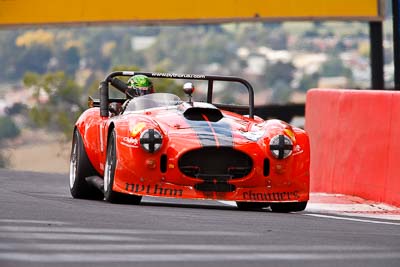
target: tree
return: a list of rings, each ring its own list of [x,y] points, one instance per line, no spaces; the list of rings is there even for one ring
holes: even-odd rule
[[[318,86],[319,75],[318,73],[315,73],[311,74],[304,74],[301,80],[300,81],[298,88],[299,91],[306,92],[308,89],[315,88]]]
[[[1,148],[3,144],[6,139],[12,139],[18,137],[20,134],[20,130],[18,127],[10,117],[6,116],[2,117],[0,117],[0,148]],[[4,149],[1,149],[0,152],[0,168],[4,168],[8,166],[9,162],[8,156],[4,153]]]
[[[4,168],[8,166],[9,164],[9,158],[8,160],[7,156],[0,152],[0,168]]]
[[[26,112],[28,108],[27,105],[17,102],[19,103],[14,103],[11,107],[7,107],[5,110],[5,113],[10,116],[21,114]]]
[[[267,67],[265,73],[264,78],[267,84],[270,86],[277,83],[277,82],[281,82],[285,83],[289,85],[293,79],[295,68],[291,62],[289,63],[285,63],[280,61],[276,63]]]
[[[0,79],[3,81],[11,81],[17,78],[16,71],[15,65],[17,56],[15,51],[19,51],[15,44],[14,40],[18,35],[18,31],[7,31],[2,29],[0,36],[0,60],[2,68],[0,72]]]
[[[281,104],[287,103],[290,96],[293,92],[293,89],[285,82],[281,80],[278,80],[273,84],[272,89],[273,87],[273,92],[271,101],[274,103]]]
[[[80,58],[80,54],[78,48],[76,47],[70,47],[62,52],[61,56],[60,69],[63,69],[68,75],[73,76],[74,76],[76,71],[79,67]]]
[[[20,129],[18,127],[10,117],[4,116],[5,117],[0,117],[0,141],[5,139],[9,139],[17,137],[20,133]]]
[[[18,55],[16,65],[16,71],[18,76],[21,77],[26,71],[30,71],[39,73],[43,73],[47,71],[47,66],[50,59],[52,55],[52,47],[54,44],[54,33],[40,29],[35,31],[27,31],[20,35],[16,38],[15,43],[18,48]]]
[[[20,52],[19,51],[16,66],[16,73],[18,77],[22,77],[25,72],[29,71],[38,73],[42,74],[46,72],[48,63],[52,55],[50,48],[43,46],[36,45],[28,48],[19,48]]]
[[[83,90],[74,80],[63,72],[56,72],[42,75],[35,73],[27,73],[24,77],[24,82],[25,86],[30,87],[34,90],[33,96],[36,104],[30,109],[30,116],[32,120],[37,127],[43,127],[52,130],[64,133],[65,137],[70,138],[74,125],[74,123],[83,110],[86,97],[82,95]]]
[[[348,78],[352,78],[352,73],[350,69],[345,67],[341,59],[337,57],[331,56],[321,67],[320,75],[323,77],[331,77],[344,76]]]

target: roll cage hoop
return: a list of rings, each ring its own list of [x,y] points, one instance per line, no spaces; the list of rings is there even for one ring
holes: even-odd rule
[[[124,76],[131,76],[140,74],[148,76],[150,78],[182,79],[183,80],[204,80],[208,81],[207,102],[212,104],[213,89],[214,81],[237,82],[243,84],[247,88],[249,96],[249,117],[254,119],[254,92],[253,88],[249,82],[241,78],[232,76],[203,75],[191,74],[162,73],[145,72],[126,71],[119,71],[111,73],[106,77],[104,81],[100,82],[100,116],[105,117],[109,117],[109,84],[113,85],[115,88],[123,93],[128,89],[127,84],[115,77]]]

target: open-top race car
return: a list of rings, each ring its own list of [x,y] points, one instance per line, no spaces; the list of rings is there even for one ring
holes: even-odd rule
[[[264,120],[254,115],[254,94],[252,86],[245,80],[237,77],[123,71],[110,73],[100,84],[100,100],[89,99],[89,108],[80,117],[76,123],[73,136],[70,164],[70,192],[74,198],[101,199],[114,203],[127,202],[139,204],[142,196],[235,201],[240,209],[260,209],[269,206],[273,211],[282,212],[299,211],[304,210],[309,199],[309,168],[310,162],[309,139],[304,130],[294,127],[280,120]],[[130,77],[139,74],[151,78],[184,80],[183,90],[187,95],[187,99],[183,100],[176,95],[168,93],[154,93],[132,98],[109,98],[109,88],[115,88],[125,94],[131,88],[123,81],[123,76]],[[225,104],[221,105],[213,104],[214,81],[223,81],[229,84],[240,84],[248,91],[248,102],[243,113],[243,106]],[[191,101],[194,88],[192,81],[206,81],[207,87],[206,101],[202,102]]]

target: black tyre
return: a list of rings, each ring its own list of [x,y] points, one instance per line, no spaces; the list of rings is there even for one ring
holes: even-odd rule
[[[97,175],[97,173],[94,169],[87,156],[86,152],[81,135],[77,129],[74,130],[72,145],[70,160],[70,171],[69,180],[70,190],[72,197],[76,198],[85,199],[103,199],[103,194],[96,188],[87,183],[85,179],[87,177]]]
[[[268,203],[258,202],[236,202],[237,206],[239,210],[247,210],[245,211],[252,210],[261,210],[263,208],[268,207]]]
[[[296,212],[305,210],[306,207],[308,202],[307,201],[305,202],[287,203],[271,203],[270,207],[273,212],[287,213],[290,212]]]
[[[108,139],[107,151],[105,168],[104,173],[104,199],[111,203],[124,203],[139,204],[141,200],[142,196],[128,195],[123,194],[113,191],[112,187],[113,187],[115,171],[117,162],[116,147],[116,135],[113,129]]]

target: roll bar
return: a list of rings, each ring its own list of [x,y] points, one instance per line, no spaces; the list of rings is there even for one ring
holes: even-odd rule
[[[115,77],[126,76],[141,75],[145,75],[151,78],[181,79],[184,80],[204,80],[208,81],[207,100],[208,103],[212,103],[213,87],[215,81],[237,82],[243,84],[247,88],[249,95],[249,117],[254,119],[254,92],[253,88],[249,82],[241,78],[232,76],[205,75],[189,74],[164,73],[150,72],[122,71],[117,71],[111,73],[106,77],[104,81],[100,82],[100,115],[103,117],[108,117],[109,111],[108,105],[109,103],[109,84],[112,84],[115,88],[124,93],[125,93],[128,88],[126,84],[117,78]]]

